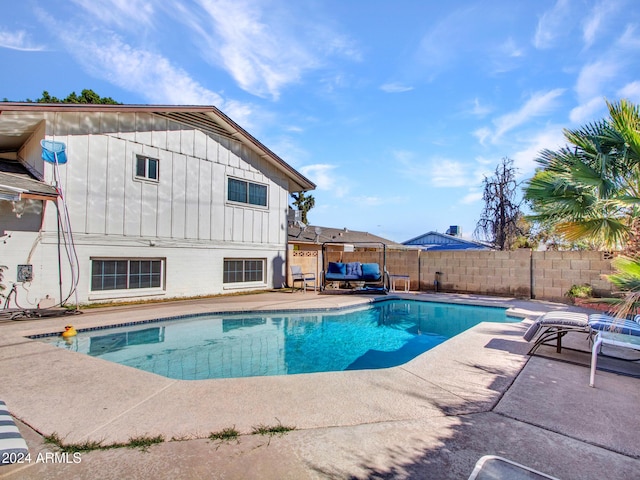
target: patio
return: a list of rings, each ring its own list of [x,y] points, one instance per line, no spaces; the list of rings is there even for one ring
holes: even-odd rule
[[[0,323],[1,399],[6,402],[30,448],[32,463],[0,467],[0,478],[226,478],[405,478],[466,479],[481,455],[499,455],[562,479],[640,478],[639,417],[634,413],[640,400],[639,379],[598,370],[596,388],[589,388],[589,369],[572,353],[572,364],[549,356],[527,356],[530,345],[521,338],[529,322],[510,324],[483,323],[399,367],[376,370],[199,381],[195,382],[172,380],[25,339],[25,335],[63,330],[70,317]],[[78,328],[201,312],[343,307],[372,300],[368,297],[273,292],[269,293],[149,305],[88,310],[71,321]],[[87,441],[124,442],[135,436],[164,436],[165,442],[143,451],[124,448],[82,453],[80,463],[35,463],[38,453],[56,450],[44,444],[41,434],[55,433],[66,443]],[[531,318],[551,309],[568,309],[567,305],[471,295],[397,294],[393,296],[430,300],[508,306],[514,315]],[[297,427],[284,435],[271,437],[250,434],[254,426],[279,424]],[[208,434],[232,427],[243,433],[238,442],[218,442],[207,439]],[[566,338],[565,345],[588,350],[585,338]]]

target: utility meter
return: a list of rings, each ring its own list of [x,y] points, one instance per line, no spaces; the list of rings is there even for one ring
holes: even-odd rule
[[[31,282],[33,278],[33,269],[32,265],[17,265],[17,282]]]

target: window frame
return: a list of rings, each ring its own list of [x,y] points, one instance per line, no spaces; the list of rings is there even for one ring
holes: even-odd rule
[[[159,183],[159,159],[157,158],[142,154],[135,154],[134,165],[134,179],[139,181],[143,181],[155,183]],[[150,172],[150,164],[155,162],[155,178],[149,176]],[[139,163],[142,159],[144,162],[144,174],[139,176]]]
[[[248,285],[266,285],[267,271],[266,273],[267,258],[247,258],[225,257],[223,260],[222,283],[224,288],[242,287]],[[242,264],[242,270],[236,269],[228,270],[227,265],[231,262]],[[229,276],[232,275],[236,276],[241,273],[241,278],[234,281],[229,281]],[[261,267],[258,269],[252,264],[259,263]],[[255,278],[255,275],[259,272],[261,278]]]
[[[269,209],[269,185],[264,183],[250,181],[245,179],[230,176],[227,177],[226,194],[226,201],[233,204],[243,205],[256,208]],[[236,198],[231,198],[231,188],[232,182],[235,182],[244,184],[244,193],[245,199],[241,200]],[[264,189],[264,204],[250,201],[257,196],[262,199],[262,192],[257,192],[256,188]]]
[[[90,294],[95,295],[119,293],[120,294],[134,294],[138,292],[146,293],[151,292],[164,292],[166,284],[166,259],[157,257],[91,257],[89,289]],[[94,282],[96,277],[101,278],[101,283],[104,287],[106,276],[112,276],[114,288],[94,288]],[[149,272],[144,272],[131,267],[137,262],[139,268],[143,262],[149,262]],[[139,285],[143,276],[149,276],[149,286],[131,286],[133,281],[137,281]],[[114,262],[114,273],[110,274],[105,274],[104,270],[105,262]],[[96,274],[96,262],[102,262],[100,274]],[[159,272],[154,272],[153,263],[155,262],[159,263]],[[122,268],[124,263],[126,263],[125,271],[118,271],[118,267]],[[154,279],[157,279],[159,284],[155,285]],[[124,286],[118,287],[119,284]]]

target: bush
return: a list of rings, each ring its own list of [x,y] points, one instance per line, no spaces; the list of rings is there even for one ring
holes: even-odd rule
[[[590,284],[584,284],[582,285],[574,285],[566,292],[566,296],[572,299],[579,298],[593,298],[593,290]]]

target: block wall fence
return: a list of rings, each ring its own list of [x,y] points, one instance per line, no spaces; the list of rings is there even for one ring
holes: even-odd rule
[[[598,296],[611,296],[613,286],[602,276],[613,272],[611,261],[616,255],[610,252],[584,251],[549,251],[541,252],[522,249],[511,251],[440,251],[434,252],[386,247],[386,267],[390,274],[410,275],[410,290],[415,291],[436,291],[435,279],[438,278],[438,291],[453,293],[465,293],[514,297],[553,301],[567,301],[566,293],[573,285],[590,284]],[[311,254],[312,248],[304,251],[288,250],[288,264],[302,265],[304,271],[313,272],[319,277],[323,267],[321,250]],[[382,253],[367,251],[349,252],[328,252],[326,261],[339,261],[382,262]]]

